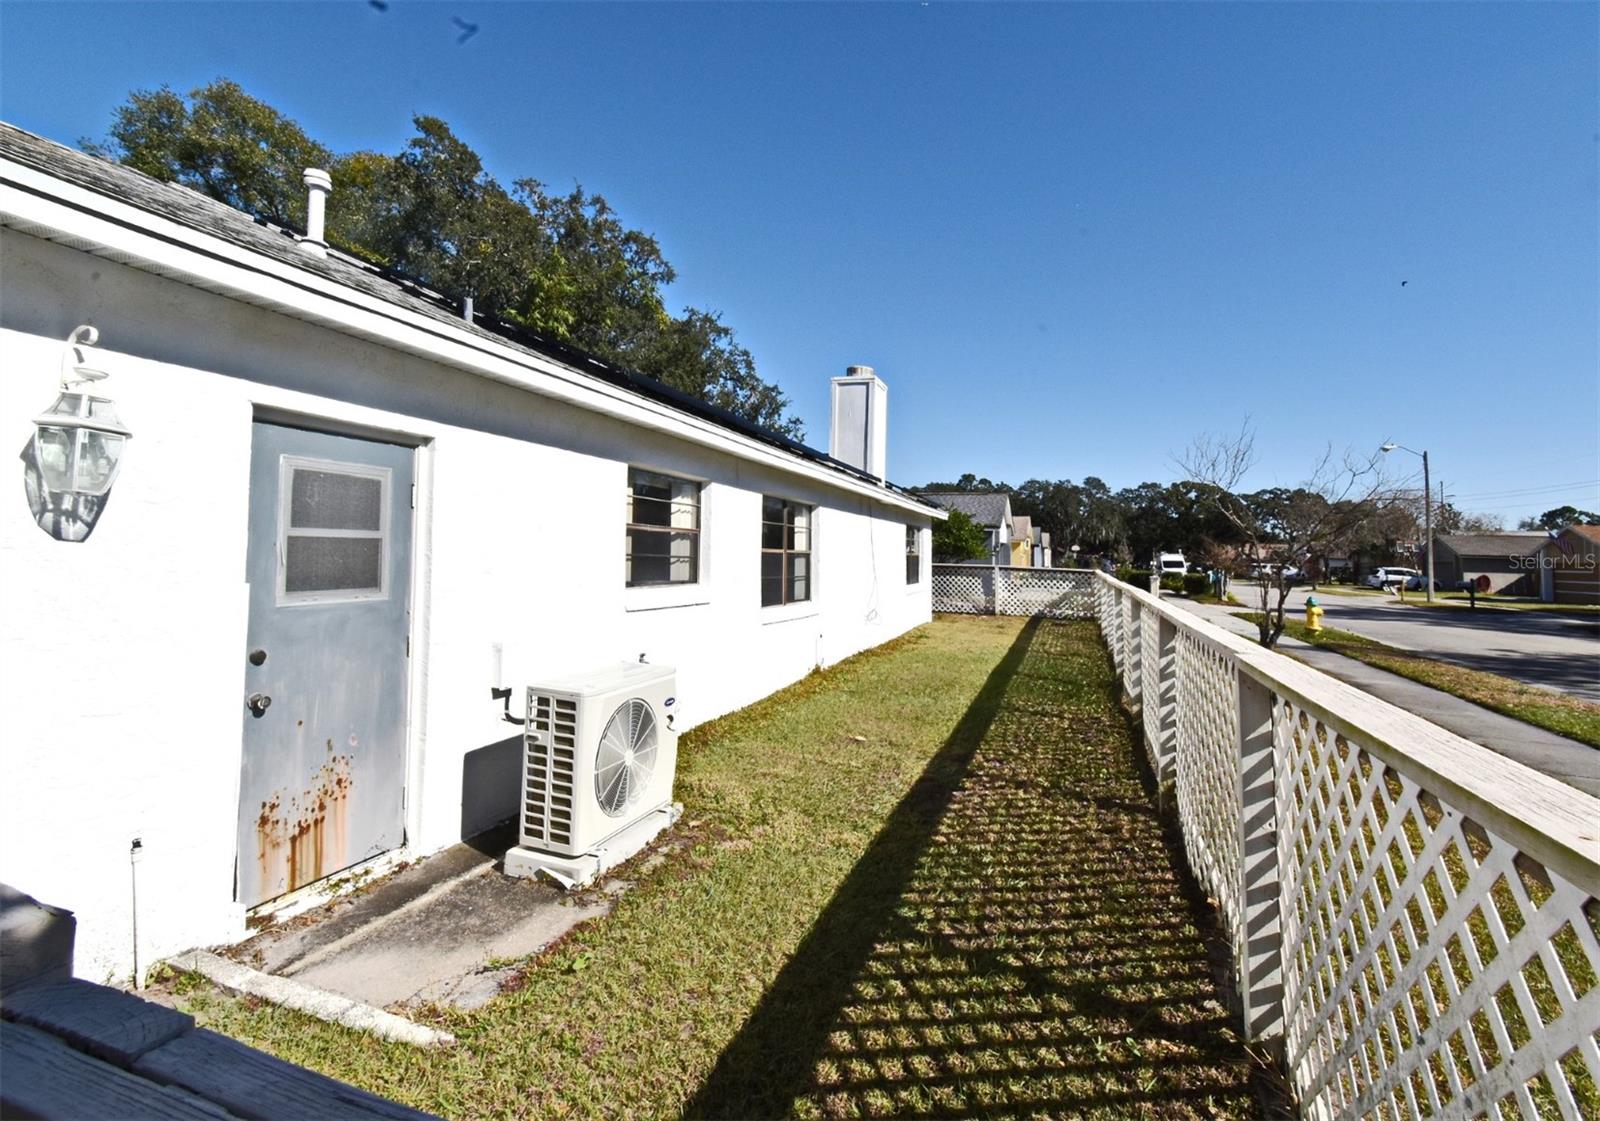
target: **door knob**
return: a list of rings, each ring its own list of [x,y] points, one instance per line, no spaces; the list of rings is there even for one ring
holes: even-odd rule
[[[259,693],[255,693],[248,698],[247,705],[254,716],[260,718],[271,704],[271,696]]]

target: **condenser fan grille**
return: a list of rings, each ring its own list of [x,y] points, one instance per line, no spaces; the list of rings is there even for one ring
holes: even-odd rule
[[[654,714],[649,704],[638,698],[632,698],[618,707],[608,720],[599,740],[595,763],[595,792],[598,805],[610,817],[619,817],[644,794],[652,776],[657,754],[657,728]]]

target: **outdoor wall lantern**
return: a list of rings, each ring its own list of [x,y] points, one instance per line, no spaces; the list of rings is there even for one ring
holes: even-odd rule
[[[34,420],[34,435],[22,452],[25,488],[33,517],[41,529],[59,541],[81,542],[90,535],[104,507],[119,469],[125,443],[132,433],[119,419],[113,400],[77,390],[103,380],[109,375],[98,367],[94,345],[99,341],[96,328],[85,325],[77,327],[67,338],[61,360],[60,391],[55,402]]]

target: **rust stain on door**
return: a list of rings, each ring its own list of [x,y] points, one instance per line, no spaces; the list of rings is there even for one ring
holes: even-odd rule
[[[281,790],[262,802],[257,822],[257,860],[262,884],[273,885],[275,895],[294,890],[348,866],[348,827],[352,784],[350,755],[336,755],[321,766],[306,789],[285,801]]]

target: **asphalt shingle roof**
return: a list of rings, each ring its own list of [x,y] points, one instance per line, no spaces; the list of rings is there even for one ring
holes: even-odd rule
[[[1440,535],[1435,538],[1436,545],[1444,545],[1458,556],[1524,556],[1532,554],[1550,540],[1549,535],[1542,532]]]
[[[921,497],[949,510],[960,511],[980,526],[997,527],[1006,519],[1008,496],[1004,493],[929,492],[918,492]]]

